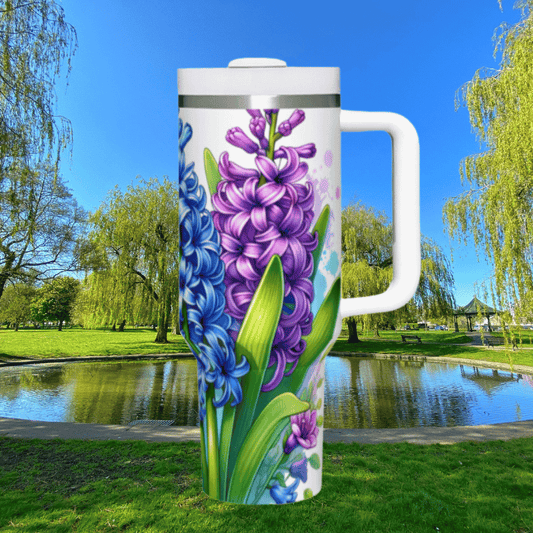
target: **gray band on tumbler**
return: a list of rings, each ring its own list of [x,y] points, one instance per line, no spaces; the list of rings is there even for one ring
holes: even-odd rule
[[[291,108],[340,108],[340,94],[317,94],[315,95],[179,95],[178,104],[180,108],[198,108],[221,109],[268,109]]]

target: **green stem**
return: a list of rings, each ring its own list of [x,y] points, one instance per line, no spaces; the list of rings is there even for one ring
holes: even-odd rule
[[[274,158],[274,151],[276,139],[276,135],[277,117],[278,113],[271,113],[271,121],[269,135],[269,143],[267,151],[267,157],[273,160]]]
[[[203,420],[200,424],[201,440],[201,462],[202,472],[203,488],[204,492],[209,493],[208,484],[208,467],[206,453],[205,438],[205,434],[204,423]]]
[[[218,437],[217,424],[216,409],[213,404],[215,392],[211,383],[206,393],[206,414],[207,436],[208,481],[208,493],[211,498],[220,499],[219,482],[219,468]]]
[[[271,113],[271,121],[269,133],[269,142],[266,153],[267,157],[274,161],[274,153],[275,143],[280,137],[281,139],[281,134],[275,132],[277,124],[277,117],[278,113]],[[266,183],[266,178],[261,174],[258,186],[260,187]]]
[[[226,501],[227,486],[228,468],[230,447],[233,431],[235,416],[235,408],[230,406],[229,403],[224,406],[221,431],[221,437],[219,445],[219,451],[220,488],[221,500]]]

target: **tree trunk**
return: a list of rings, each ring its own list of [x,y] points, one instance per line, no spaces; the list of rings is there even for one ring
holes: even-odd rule
[[[12,267],[15,261],[16,257],[15,253],[11,251],[7,248],[1,248],[4,256],[4,265],[0,274],[0,298],[4,291],[4,289],[12,271]]]
[[[62,331],[63,321],[64,320],[59,320],[58,330],[59,332]]]
[[[348,329],[349,333],[349,337],[347,343],[349,344],[361,342],[359,338],[358,339],[357,327],[357,323],[354,317],[348,317],[347,320]]]
[[[119,332],[123,332],[125,328],[126,322],[126,320],[123,320],[119,326],[118,330]]]
[[[18,322],[14,324],[14,331],[18,331],[19,329],[19,324]]]
[[[154,342],[159,343],[168,343],[167,334],[169,318],[169,306],[167,300],[169,299],[169,295],[165,295],[162,290],[161,292],[164,294],[160,294],[159,302],[158,322],[157,333],[156,338]]]

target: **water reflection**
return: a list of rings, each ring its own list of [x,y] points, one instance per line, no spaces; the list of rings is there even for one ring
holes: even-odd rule
[[[533,381],[530,376],[453,364],[387,360],[352,357],[327,357],[326,362],[325,401],[324,418],[326,428],[379,428],[475,425],[533,419]],[[167,362],[89,363],[9,367],[0,370],[0,416],[48,421],[63,421],[110,424],[126,424],[136,419],[175,420],[175,425],[198,425],[198,409],[196,363],[195,359],[180,359]]]

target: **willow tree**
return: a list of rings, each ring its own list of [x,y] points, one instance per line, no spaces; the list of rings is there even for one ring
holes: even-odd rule
[[[444,221],[451,236],[466,245],[473,240],[476,250],[485,254],[493,270],[489,289],[497,307],[501,309],[511,309],[520,303],[523,313],[531,317],[533,313],[533,247],[533,18],[531,11],[533,0],[517,2],[516,7],[522,10],[521,21],[512,26],[502,24],[494,35],[494,58],[501,52],[499,69],[481,69],[457,92],[456,109],[461,102],[468,108],[471,125],[480,143],[481,151],[463,159],[460,164],[460,175],[464,190],[459,196],[448,199],[443,210]]]
[[[412,300],[406,305],[410,312],[419,316],[427,323],[429,319],[438,320],[445,320],[451,316],[456,305],[454,294],[454,280],[451,263],[440,247],[430,239],[422,236],[421,249],[421,274],[418,287]]]
[[[342,277],[343,297],[355,297],[368,296],[384,292],[392,281],[392,227],[385,215],[359,203],[348,205],[342,212]],[[379,326],[386,323],[396,325],[403,321],[416,316],[427,317],[444,317],[450,315],[455,305],[453,294],[454,288],[454,281],[450,263],[440,247],[429,239],[422,236],[421,249],[421,273],[419,285],[413,299],[401,308],[390,312],[346,318],[349,332],[349,343],[358,342],[357,325],[361,321],[366,328],[374,328],[378,331]]]
[[[113,317],[127,317],[128,312],[138,299],[139,287],[145,297],[154,303],[157,332],[155,342],[167,343],[167,330],[171,319],[172,305],[177,302],[179,266],[178,260],[179,240],[179,218],[178,214],[179,194],[177,187],[167,179],[161,184],[155,177],[147,181],[139,179],[139,185],[130,185],[124,194],[117,187],[109,193],[107,199],[91,217],[92,229],[89,236],[94,249],[99,249],[103,257],[95,274],[94,287],[102,306],[113,307]]]
[[[0,180],[3,170],[16,160],[25,162],[51,160],[56,168],[62,150],[72,142],[72,131],[70,122],[65,118],[55,114],[56,98],[54,87],[66,68],[67,78],[71,67],[71,59],[77,46],[76,30],[66,21],[63,8],[53,0],[0,0],[0,169]]]
[[[392,231],[385,215],[378,213],[358,202],[345,207],[341,214],[341,226],[342,238],[341,242],[342,264],[342,289],[344,298],[367,296],[384,292],[392,280]],[[365,315],[360,317],[350,317],[346,319],[349,332],[348,342],[359,342],[357,330],[357,324],[362,321],[367,328],[372,326],[376,321],[377,316]]]

